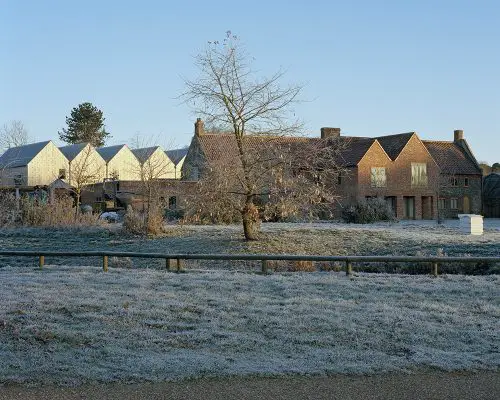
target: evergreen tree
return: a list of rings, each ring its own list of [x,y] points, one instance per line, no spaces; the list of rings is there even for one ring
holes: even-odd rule
[[[59,135],[60,139],[69,144],[82,143],[89,143],[95,147],[99,147],[104,145],[106,140],[111,135],[105,130],[104,121],[105,119],[101,110],[100,110],[89,102],[85,102],[73,108],[69,117],[66,117],[67,128],[63,128]]]

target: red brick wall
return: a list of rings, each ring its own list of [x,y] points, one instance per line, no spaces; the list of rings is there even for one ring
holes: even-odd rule
[[[432,207],[432,217],[435,218],[437,211],[437,201],[436,197],[439,173],[439,169],[425,147],[415,134],[413,135],[408,142],[397,158],[393,161],[387,156],[378,142],[374,143],[367,152],[358,165],[358,200],[370,196],[382,197],[391,196],[397,197],[397,217],[402,219],[404,214],[403,199],[405,196],[410,197],[415,197],[415,219],[422,219],[422,196],[431,197]],[[411,162],[426,163],[427,169],[428,183],[426,187],[411,187]],[[387,184],[385,188],[375,188],[371,187],[371,167],[385,167]]]

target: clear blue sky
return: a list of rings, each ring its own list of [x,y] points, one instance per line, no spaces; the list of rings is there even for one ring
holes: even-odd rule
[[[107,129],[114,135],[109,144],[126,142],[138,133],[148,137],[159,137],[158,144],[182,146],[189,144],[196,115],[176,99],[183,89],[182,76],[195,77],[193,58],[209,40],[221,39],[227,29],[240,37],[255,60],[255,65],[264,75],[285,67],[287,81],[307,84],[302,97],[311,100],[296,107],[297,115],[305,121],[308,134],[317,135],[322,126],[341,127],[344,134],[366,136],[415,131],[424,139],[452,140],[454,129],[462,129],[477,158],[492,163],[500,160],[500,1],[446,1],[313,1],[134,1],[0,0],[0,124],[16,119],[23,121],[35,140],[56,139],[72,108],[88,100],[104,111]]]

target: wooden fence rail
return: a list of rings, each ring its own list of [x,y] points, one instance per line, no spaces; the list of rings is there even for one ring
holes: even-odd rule
[[[347,276],[352,274],[352,264],[356,262],[423,263],[430,263],[433,276],[438,276],[438,264],[458,262],[463,263],[472,263],[485,262],[500,263],[500,256],[476,257],[403,256],[331,256],[309,255],[265,254],[178,254],[101,251],[61,251],[39,250],[33,251],[11,250],[0,250],[0,256],[39,257],[39,267],[43,268],[46,256],[63,257],[102,257],[102,267],[105,273],[108,269],[108,257],[115,257],[164,259],[167,270],[181,271],[183,267],[183,260],[248,260],[261,261],[261,269],[263,273],[267,273],[269,269],[269,261],[301,261],[344,262]]]

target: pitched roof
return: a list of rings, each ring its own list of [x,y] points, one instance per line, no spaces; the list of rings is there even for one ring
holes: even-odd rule
[[[60,178],[58,178],[48,185],[50,188],[57,189],[64,189],[69,190],[73,189],[67,182]]]
[[[7,168],[12,168],[24,166],[28,165],[42,149],[48,145],[52,141],[48,140],[50,141],[39,142],[11,148],[6,151],[0,158],[0,167]]]
[[[186,156],[188,152],[188,148],[182,148],[180,149],[169,150],[165,151],[165,152],[172,162],[176,165]]]
[[[444,174],[483,174],[475,163],[457,143],[448,141],[422,141]]]
[[[117,145],[97,148],[96,150],[106,162],[110,161],[122,148],[127,146],[124,144],[120,144],[122,145]]]
[[[155,146],[151,147],[137,149],[133,149],[132,152],[140,162],[141,164],[147,161],[152,155],[156,150],[160,148],[159,146]]]
[[[371,138],[355,137],[341,137],[342,142],[341,146],[344,146],[339,155],[339,160],[337,160],[339,165],[345,167],[349,167],[356,166],[360,161],[373,143],[374,143],[375,139]]]
[[[214,162],[228,159],[229,158],[237,157],[238,151],[237,144],[234,135],[230,134],[205,134],[197,138],[208,162]],[[246,136],[247,143],[249,147],[256,151],[262,151],[271,144],[276,145],[287,145],[298,154],[305,151],[309,154],[311,150],[309,146],[319,145],[324,143],[324,139],[307,137]],[[374,138],[354,137],[349,137],[341,136],[338,143],[341,150],[337,156],[337,163],[345,167],[354,166],[358,163],[375,140]]]
[[[394,161],[399,155],[410,139],[414,134],[414,132],[409,132],[407,133],[395,134],[376,137],[376,138],[383,148],[389,157]]]
[[[65,156],[69,161],[72,161],[87,145],[87,143],[76,143],[78,144],[66,145],[68,146],[59,147],[59,149]]]

